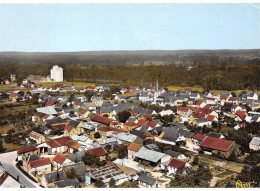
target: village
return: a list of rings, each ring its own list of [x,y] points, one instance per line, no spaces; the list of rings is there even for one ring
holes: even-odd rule
[[[127,87],[111,84],[95,84],[83,87],[78,87],[64,84],[62,67],[53,66],[49,76],[43,76],[31,75],[24,79],[17,89],[1,91],[1,103],[32,103],[37,104],[28,118],[31,127],[22,127],[19,132],[14,133],[16,128],[16,123],[13,124],[13,129],[6,134],[1,136],[2,139],[12,139],[12,136],[17,136],[21,144],[16,151],[17,156],[16,161],[18,167],[24,174],[38,185],[47,188],[91,188],[95,187],[154,188],[184,187],[185,179],[192,181],[192,187],[235,187],[235,182],[245,168],[249,169],[259,164],[260,138],[259,130],[260,118],[260,98],[257,92],[243,92],[239,94],[228,92],[194,91],[192,87],[171,91],[166,87],[160,87],[158,80],[141,87],[134,85]],[[17,178],[8,180],[8,171],[1,166],[0,187],[12,184],[14,186],[21,187]],[[10,74],[10,79],[1,80],[7,85],[16,81],[15,74]],[[54,84],[50,86],[40,85],[50,81]],[[28,91],[23,91],[23,88],[33,88]]]

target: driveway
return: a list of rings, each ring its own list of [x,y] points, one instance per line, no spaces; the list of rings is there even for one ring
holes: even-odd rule
[[[17,178],[19,175],[19,181],[22,186],[26,188],[41,188],[39,185],[28,178],[16,167],[16,161],[17,155],[16,151],[12,151],[14,152],[11,152],[0,154],[0,161],[7,172],[15,178]]]

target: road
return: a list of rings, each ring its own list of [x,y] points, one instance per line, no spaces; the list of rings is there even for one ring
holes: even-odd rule
[[[15,178],[17,178],[18,175],[19,177],[19,181],[22,186],[26,188],[36,188],[34,187],[40,188],[40,186],[39,185],[28,178],[16,167],[16,161],[17,155],[16,151],[12,151],[14,152],[11,152],[0,154],[0,161],[7,172]]]

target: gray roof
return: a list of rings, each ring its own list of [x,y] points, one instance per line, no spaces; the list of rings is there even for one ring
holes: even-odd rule
[[[193,135],[193,133],[189,132],[190,131],[180,129],[179,132],[181,135],[187,138],[191,138]]]
[[[69,126],[76,128],[79,124],[80,122],[72,120],[68,123],[68,127]]]
[[[165,153],[173,157],[177,157],[176,158],[181,155],[183,154],[175,151],[169,150],[168,150],[166,151],[165,152]]]
[[[79,183],[78,179],[76,178],[72,179],[69,179],[57,182],[56,183],[57,187],[59,188],[63,188],[69,186],[75,185]]]
[[[53,106],[50,106],[46,107],[36,108],[37,112],[40,112],[45,114],[56,115],[57,113]]]
[[[59,117],[54,117],[54,118],[47,120],[46,121],[47,124],[52,124],[65,123],[66,121]]]
[[[66,157],[70,160],[77,163],[78,162],[80,162],[85,154],[85,153],[83,150],[82,152],[78,152],[67,155]]]
[[[85,175],[86,169],[86,167],[84,163],[82,162],[78,162],[80,163],[76,163],[71,165],[64,166],[63,169],[65,173],[69,172],[71,168],[74,168],[76,175],[81,176]]]
[[[150,185],[153,185],[156,181],[157,180],[152,177],[148,176],[144,173],[143,173],[138,177],[137,181],[140,181]]]
[[[135,155],[135,157],[139,157],[138,158],[146,160],[152,162],[158,162],[161,158],[165,156],[165,154],[163,153],[150,150],[144,147],[142,147]]]
[[[213,132],[211,132],[206,135],[210,137],[220,138],[221,136],[221,134],[219,133]]]
[[[151,150],[155,150],[159,148],[156,144],[148,144],[146,145],[145,146],[145,147]]]
[[[255,137],[251,140],[250,144],[256,145],[260,146],[260,137]]]
[[[208,122],[206,118],[198,118],[200,119],[196,119],[197,123],[203,123]]]
[[[63,171],[58,171],[58,172],[56,171],[52,171],[54,172],[49,172],[51,173],[45,174],[45,178],[46,177],[48,183],[52,183],[58,181],[65,180],[66,178],[66,176]]]

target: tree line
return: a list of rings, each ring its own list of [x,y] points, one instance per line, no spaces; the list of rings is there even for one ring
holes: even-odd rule
[[[114,83],[122,85],[138,85],[143,86],[155,81],[158,79],[160,86],[167,86],[171,85],[180,86],[200,86],[207,90],[217,89],[218,90],[228,90],[230,91],[240,89],[260,90],[260,82],[259,78],[260,74],[260,65],[256,63],[249,64],[225,64],[195,65],[192,69],[188,69],[184,66],[173,65],[169,64],[161,65],[150,65],[146,66],[140,65],[136,66],[132,65],[115,65],[103,66],[97,65],[91,66],[87,66],[76,64],[59,64],[64,70],[64,77],[66,81],[80,81],[101,83]],[[8,78],[12,72],[17,75],[18,81],[30,74],[49,75],[52,65],[48,64],[42,65],[29,65],[9,64],[3,66],[0,72],[0,77]]]

